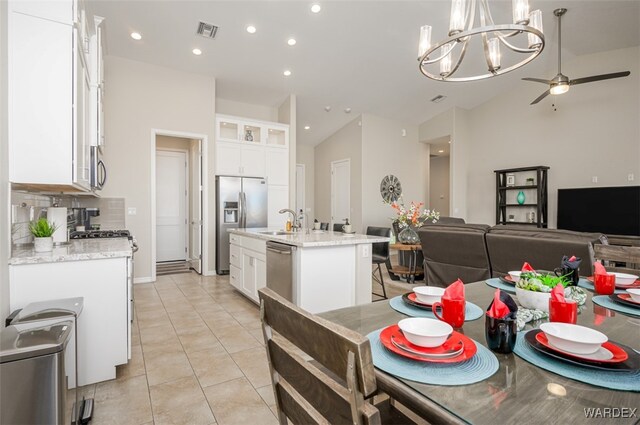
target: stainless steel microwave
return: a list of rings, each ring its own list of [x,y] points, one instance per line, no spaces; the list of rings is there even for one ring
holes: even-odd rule
[[[104,186],[106,182],[107,176],[107,172],[106,167],[101,157],[101,147],[97,146],[91,146],[91,177],[90,182],[93,190],[101,190]]]

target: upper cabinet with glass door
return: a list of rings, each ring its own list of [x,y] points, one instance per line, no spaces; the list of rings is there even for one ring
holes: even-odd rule
[[[246,118],[223,115],[216,115],[216,137],[217,141],[226,142],[233,142],[258,146],[258,145],[278,147],[288,147],[288,137],[289,125],[264,121],[253,120]]]

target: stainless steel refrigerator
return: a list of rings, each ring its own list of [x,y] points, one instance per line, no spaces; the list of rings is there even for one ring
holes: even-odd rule
[[[252,178],[216,176],[216,268],[217,274],[229,274],[229,229],[238,228],[248,228],[267,227],[268,214],[267,209],[267,187],[266,180],[261,178]]]

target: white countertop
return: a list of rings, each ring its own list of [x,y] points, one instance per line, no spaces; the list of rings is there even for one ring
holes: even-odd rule
[[[53,251],[47,252],[35,252],[32,244],[21,246],[14,246],[12,250],[12,255],[9,261],[9,265],[31,264],[57,262],[76,261],[123,257],[132,256],[132,248],[127,238],[104,238],[102,239],[88,239],[72,240],[67,244],[58,246],[54,246]]]
[[[260,232],[272,232],[279,231],[278,229],[260,228],[248,228],[244,229],[231,229],[228,233],[270,241],[273,241],[300,247],[322,247],[346,245],[368,244],[378,242],[388,242],[390,239],[386,237],[376,236],[372,236],[361,234],[347,234],[340,232],[310,230],[308,234],[306,229],[301,231],[289,233],[281,235],[264,234]]]

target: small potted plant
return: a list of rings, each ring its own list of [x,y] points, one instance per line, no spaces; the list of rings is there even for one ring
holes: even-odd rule
[[[34,238],[34,246],[35,252],[45,252],[52,251],[53,247],[53,240],[52,236],[58,227],[44,218],[40,218],[40,219],[29,224],[29,229]]]
[[[526,185],[531,186],[535,186],[535,179],[533,178],[527,178],[526,181]]]

